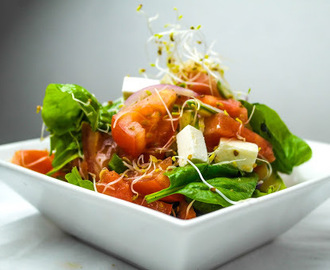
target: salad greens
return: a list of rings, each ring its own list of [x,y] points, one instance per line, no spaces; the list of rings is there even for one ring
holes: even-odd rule
[[[128,169],[127,168],[124,163],[122,159],[115,153],[114,153],[111,158],[108,165],[109,169],[110,169],[120,174],[121,173]]]
[[[233,201],[238,201],[250,198],[256,188],[258,177],[257,175],[252,173],[248,176],[242,177],[236,177],[232,178],[226,177],[219,177],[208,180],[207,182],[216,188],[221,192],[228,198]],[[232,205],[228,202],[221,196],[212,190],[202,182],[194,182],[187,185],[181,189],[176,192],[184,195],[189,198],[203,203],[221,205],[219,206],[226,207]]]
[[[92,182],[88,180],[83,180],[79,172],[78,171],[77,167],[74,167],[71,172],[72,173],[67,173],[65,176],[66,180],[71,184],[82,187],[87,189],[92,190],[94,191],[94,187]]]
[[[170,171],[164,173],[170,180],[170,186],[167,188],[155,193],[145,196],[148,203],[152,202],[173,194],[177,193],[184,188],[188,184],[201,181],[199,174],[193,166],[189,165],[183,167],[177,167]],[[220,163],[216,164],[201,163],[195,165],[206,180],[207,180],[221,176],[226,177],[236,177],[240,175],[240,171],[236,168],[231,165],[227,164],[222,164]]]
[[[262,104],[251,104],[246,101],[241,101],[251,115],[254,106],[253,116],[249,123],[254,131],[269,141],[273,146],[276,160],[273,164],[274,174],[273,178],[278,180],[275,184],[270,181],[266,184],[261,185],[261,189],[256,192],[257,178],[255,174],[246,174],[242,177],[242,172],[230,164],[209,164],[205,163],[196,165],[206,180],[232,200],[239,200],[268,194],[284,187],[283,181],[276,172],[291,173],[294,166],[298,165],[309,159],[311,155],[311,149],[304,141],[291,133],[275,111]],[[70,84],[51,84],[47,87],[43,105],[42,117],[51,135],[51,150],[56,153],[53,163],[54,168],[49,174],[54,173],[73,160],[82,156],[81,135],[81,126],[84,121],[88,122],[93,130],[110,131],[112,116],[117,113],[122,103],[121,99],[105,105],[101,105],[94,96],[81,86]],[[164,173],[170,180],[170,187],[146,196],[146,201],[150,203],[176,193],[182,194],[189,198],[198,202],[197,207],[203,212],[209,208],[202,204],[214,205],[210,208],[226,207],[231,204],[210,190],[200,179],[197,171],[191,165],[184,167],[179,167]],[[93,190],[93,184],[88,180],[83,180],[75,166],[65,177],[70,183]],[[118,155],[114,153],[108,167],[120,174],[127,169]]]
[[[247,109],[250,116],[249,124],[253,130],[272,144],[276,160],[272,164],[273,172],[266,182],[258,183],[259,177],[256,173],[248,173],[241,171],[231,163],[219,163],[213,164],[205,163],[195,164],[199,172],[192,166],[179,167],[163,172],[168,178],[170,182],[169,187],[145,196],[146,203],[152,203],[174,194],[182,194],[189,201],[194,203],[194,208],[201,214],[232,205],[228,201],[202,182],[199,173],[201,173],[206,181],[231,201],[237,201],[255,197],[259,197],[286,188],[278,172],[291,173],[293,168],[311,158],[311,149],[304,141],[291,133],[275,111],[265,105],[259,104],[251,104],[246,101],[241,101],[242,105]],[[99,131],[107,133],[111,131],[112,116],[118,112],[123,103],[122,99],[106,104],[100,104],[93,95],[81,86],[70,84],[50,84],[46,90],[42,112],[42,117],[51,137],[51,152],[55,152],[55,157],[52,164],[54,169],[48,173],[50,175],[58,171],[67,164],[77,158],[82,158],[82,123],[87,121],[93,131]],[[94,190],[94,186],[91,180],[83,180],[76,166],[71,171],[65,175],[65,179],[70,183],[87,189]],[[121,157],[114,153],[111,157],[108,164],[109,169],[121,174],[128,169]]]
[[[197,172],[191,165],[189,165],[181,168],[179,167],[165,173],[169,178],[172,184],[168,188],[152,194],[148,195],[145,197],[148,203],[152,202],[173,194],[179,193],[189,198],[203,203],[216,204],[225,207],[232,205],[216,193],[210,190],[211,189],[201,181]],[[196,165],[208,183],[215,187],[220,191],[228,198],[234,201],[246,199],[251,197],[257,185],[258,177],[254,172],[241,177],[239,171],[230,165],[226,164],[210,164],[202,163]]]
[[[50,151],[56,153],[53,163],[54,169],[48,173],[50,175],[57,171],[70,162],[78,157],[82,157],[81,134],[81,126],[84,121],[89,123],[93,131],[98,130],[108,132],[111,130],[111,119],[114,114],[118,112],[119,108],[122,103],[122,98],[113,103],[109,103],[105,105],[100,104],[95,97],[84,88],[78,85],[72,84],[50,84],[46,89],[45,96],[43,101],[42,116],[44,122],[50,134],[51,147]]]
[[[310,159],[312,155],[311,149],[305,141],[295,135],[292,134],[276,112],[267,106],[259,103],[251,104],[246,101],[241,101],[243,105],[247,109],[250,116],[254,108],[253,115],[249,123],[254,131],[255,132],[267,140],[272,144],[276,159],[272,164],[273,169],[283,173],[290,174],[295,166],[299,165]]]

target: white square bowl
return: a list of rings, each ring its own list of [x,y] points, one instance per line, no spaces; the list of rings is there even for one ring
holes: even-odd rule
[[[313,151],[313,156],[310,161],[295,169],[292,175],[284,177],[289,188],[260,198],[254,199],[190,220],[180,220],[153,210],[121,200],[72,185],[15,165],[9,162],[15,151],[22,149],[44,149],[48,147],[49,140],[41,141],[36,139],[0,146],[0,179],[11,187],[63,230],[107,252],[133,264],[148,269],[209,269],[220,265],[269,241],[287,230],[299,221],[330,196],[330,170],[328,154],[330,150],[330,144],[308,141]]]

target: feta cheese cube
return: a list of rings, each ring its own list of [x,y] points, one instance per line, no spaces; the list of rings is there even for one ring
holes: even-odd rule
[[[122,92],[124,100],[125,100],[132,94],[146,87],[154,85],[160,84],[159,80],[155,80],[141,77],[131,77],[128,76],[124,77],[122,88]]]
[[[230,139],[221,138],[219,146],[215,151],[215,156],[214,160],[216,163],[226,161],[236,161],[232,164],[235,166],[236,165],[240,170],[248,172],[252,172],[255,165],[256,160],[258,153],[258,145],[253,143],[236,140]]]
[[[183,157],[187,159],[179,158],[179,166],[183,167],[188,163],[186,159],[190,160],[194,163],[203,163],[208,162],[207,150],[204,138],[203,133],[199,130],[190,125],[188,125],[180,131],[176,136],[178,152],[178,155]]]

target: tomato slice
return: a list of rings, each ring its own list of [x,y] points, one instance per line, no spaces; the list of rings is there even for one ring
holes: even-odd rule
[[[110,171],[107,169],[103,169],[100,173],[99,178],[100,176],[100,179],[96,184],[97,191],[104,194],[121,199],[132,202],[133,195],[134,195],[130,187],[130,182],[126,180],[122,179],[118,180],[120,177],[120,175],[114,171]]]
[[[172,205],[161,201],[156,201],[149,204],[145,201],[144,196],[138,196],[136,199],[131,189],[131,182],[120,177],[120,175],[114,171],[110,171],[107,169],[103,169],[100,173],[100,180],[96,184],[97,191],[104,194],[124,200],[137,204],[168,214],[171,214],[172,209]]]
[[[229,116],[223,113],[219,113],[212,116],[205,118],[204,123],[205,124],[204,135],[205,141],[209,151],[213,151],[214,147],[218,145],[221,137],[230,138],[236,138],[239,136],[245,138],[247,142],[255,143],[260,147],[259,154],[265,158],[270,162],[274,162],[275,158],[272,148],[272,145],[266,140],[259,135],[245,127],[240,123]]]
[[[164,213],[168,215],[170,215],[172,211],[172,204],[167,203],[162,201],[156,201],[148,204],[144,198],[145,197],[138,197],[137,199],[133,201],[135,203],[154,210]]]
[[[172,165],[172,159],[170,158],[166,158],[155,165],[157,166],[156,170],[150,172],[138,181],[134,183],[133,187],[135,191],[144,196],[164,189],[170,186],[170,182],[169,178],[165,175],[164,176],[164,171],[167,167]],[[175,194],[161,199],[161,201],[170,202],[177,202],[183,200],[184,200],[184,196],[180,194]]]
[[[148,148],[153,147],[160,147],[166,143],[174,133],[175,129],[170,120],[163,119],[167,116],[167,110],[170,110],[177,98],[175,91],[170,89],[166,89],[153,93],[148,97],[123,109],[117,114],[112,117],[112,135],[116,143],[128,154],[134,158],[138,157],[141,154]]]
[[[161,171],[160,173],[154,174],[153,175],[144,177],[134,184],[134,190],[138,192],[140,194],[145,196],[146,195],[154,193],[164,189],[170,186],[170,182],[167,176],[165,176]],[[162,201],[169,202],[176,202],[184,200],[184,196],[180,194],[174,194],[161,199]]]
[[[97,181],[99,178],[99,174],[104,167],[106,167],[112,155],[116,150],[117,146],[113,139],[111,135],[107,133],[96,131],[94,132],[91,127],[88,123],[84,122],[82,125],[82,145],[84,157],[83,168],[86,167],[83,171],[84,171],[85,177],[88,177],[88,173],[91,173],[95,175]]]
[[[54,158],[54,155],[49,155],[49,151],[45,150],[18,150],[20,151],[16,151],[12,159],[12,163],[16,164],[43,174],[47,173],[53,169],[52,162]]]
[[[187,77],[183,79],[185,80],[192,83],[192,84],[187,83],[187,88],[188,88],[199,94],[204,95],[212,95],[219,96],[219,94],[217,88],[217,82],[215,78],[211,76],[204,72],[199,72],[195,71],[197,72],[190,72]]]
[[[221,98],[209,95],[204,95],[197,97],[198,99],[202,101],[202,102],[227,112],[231,117],[235,119],[237,118],[241,120],[244,124],[248,119],[248,113],[246,108],[239,101],[232,99],[221,99]]]
[[[177,209],[177,217],[181,219],[191,219],[196,217],[196,213],[192,206],[184,200],[182,202],[181,200]]]

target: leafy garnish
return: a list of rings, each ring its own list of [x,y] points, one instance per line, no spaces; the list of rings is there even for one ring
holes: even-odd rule
[[[128,169],[127,168],[124,163],[122,159],[115,153],[114,153],[111,158],[109,162],[108,167],[112,170],[120,174],[121,173]]]
[[[80,128],[81,122],[84,120],[90,123],[93,130],[94,131],[100,128],[103,130],[109,130],[112,122],[104,121],[104,119],[109,120],[111,114],[101,108],[103,107],[94,96],[81,86],[72,84],[50,84],[46,89],[45,97],[43,103],[42,118],[48,129],[52,134],[61,135],[71,131],[75,131]]]
[[[247,108],[249,114],[250,116],[255,106],[252,117],[249,122],[253,130],[272,144],[276,159],[272,164],[273,170],[289,174],[292,172],[293,168],[305,162],[310,159],[312,155],[312,151],[308,144],[303,140],[295,135],[292,134],[276,112],[267,106],[259,103],[251,104],[246,101],[242,100],[243,106]]]
[[[169,187],[158,192],[147,195],[145,198],[148,203],[155,201],[175,193],[183,188],[188,184],[201,181],[198,173],[194,167],[190,165],[183,167],[178,167],[170,171],[163,173],[170,178],[170,185]],[[210,179],[215,178],[220,176],[229,177],[236,176],[239,174],[239,170],[228,164],[212,164],[203,163],[199,164],[196,164],[196,166],[201,173],[205,179]]]
[[[42,110],[42,117],[47,129],[50,133],[51,147],[51,152],[55,152],[55,156],[52,164],[54,168],[49,174],[50,175],[59,170],[68,163],[75,159],[82,156],[81,133],[81,126],[83,121],[88,122],[94,131],[110,132],[111,126],[111,121],[113,114],[117,113],[122,102],[121,98],[113,103],[109,103],[105,105],[101,105],[94,96],[81,86],[72,84],[50,84],[46,89]]]
[[[71,184],[82,187],[87,189],[92,190],[94,191],[94,187],[92,182],[89,180],[83,180],[81,176],[78,171],[77,167],[74,167],[71,172],[72,173],[67,173],[65,176],[66,180]]]
[[[233,201],[238,201],[250,198],[255,190],[258,179],[258,176],[255,174],[249,174],[249,176],[241,177],[227,178],[229,177],[219,177],[206,181],[211,185],[218,189],[220,191],[228,198]],[[181,189],[176,192],[182,194],[191,199],[201,202],[211,204],[215,204],[224,207],[230,206],[231,204],[221,196],[214,192],[207,186],[201,182],[194,182],[187,185]]]

